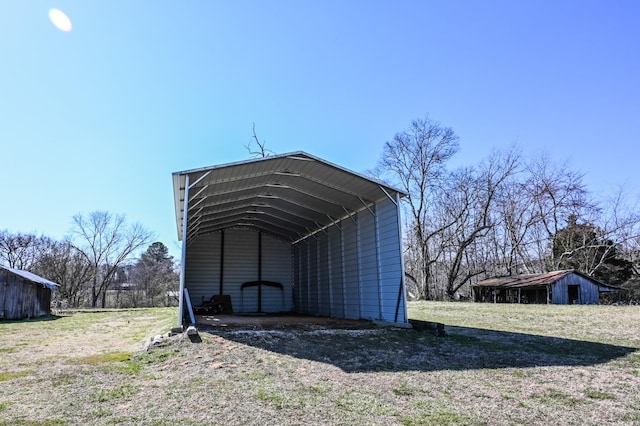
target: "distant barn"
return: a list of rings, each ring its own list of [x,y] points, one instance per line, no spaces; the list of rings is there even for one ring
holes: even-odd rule
[[[12,320],[37,317],[50,314],[51,310],[51,299],[52,291],[58,288],[57,284],[52,282],[32,273],[26,271],[0,266],[0,319]]]
[[[621,288],[604,283],[576,270],[563,270],[540,274],[532,274],[490,278],[472,285],[474,301],[479,302],[504,303],[561,304],[599,304],[599,293],[616,291]]]

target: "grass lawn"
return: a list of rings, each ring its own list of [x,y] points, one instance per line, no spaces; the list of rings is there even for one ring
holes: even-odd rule
[[[567,425],[640,424],[640,307],[524,305],[418,302],[409,304],[410,318],[446,323],[446,338],[411,330],[377,328],[329,330],[310,325],[260,330],[233,330],[213,333],[201,332],[201,343],[194,343],[181,334],[146,352],[142,349],[145,338],[167,331],[175,322],[176,310],[171,308],[69,313],[41,320],[0,322],[0,425],[150,424],[155,425],[247,424],[468,425]]]

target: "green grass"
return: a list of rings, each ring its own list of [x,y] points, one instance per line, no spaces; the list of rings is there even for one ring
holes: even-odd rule
[[[62,373],[64,374],[55,375],[57,376],[53,377],[51,381],[54,388],[66,385],[69,385],[75,382],[77,378],[77,375],[68,373]]]
[[[257,392],[256,395],[259,400],[269,402],[275,407],[279,409],[300,406],[299,402],[294,398],[289,395],[273,391],[262,389]]]
[[[73,364],[100,365],[105,363],[126,362],[132,359],[133,353],[131,352],[112,352],[106,353],[94,354],[69,360],[68,363]]]
[[[637,411],[639,412],[633,413],[625,414],[622,418],[623,421],[633,423],[631,424],[636,424],[640,423],[640,410]]]
[[[100,418],[112,415],[112,411],[101,407],[95,410],[89,412],[88,415],[93,418]]]
[[[367,392],[363,390],[357,391],[350,391],[340,394],[336,402],[336,406],[345,411],[361,416],[395,416],[397,412],[394,406],[383,399],[380,395],[376,395],[375,392]]]
[[[609,393],[594,389],[588,389],[584,390],[584,395],[589,398],[593,399],[606,400],[615,400],[616,396]]]
[[[118,399],[122,399],[136,394],[139,390],[136,386],[126,383],[113,389],[101,390],[96,391],[92,395],[92,399],[96,402],[107,402],[112,401]]]
[[[395,395],[402,396],[413,396],[418,394],[423,391],[421,389],[414,386],[408,385],[407,383],[403,382],[402,382],[399,387],[395,388],[392,389],[392,391]]]
[[[27,376],[33,373],[33,370],[20,370],[22,371],[8,372],[0,372],[0,382],[11,380]]]
[[[407,426],[438,426],[461,425],[467,425],[482,424],[482,423],[471,418],[457,413],[442,409],[432,413],[426,413],[410,416],[401,416],[399,420],[402,425]]]
[[[15,420],[8,421],[0,420],[0,426],[66,426],[70,423],[66,420],[58,419],[36,420],[23,419],[13,419]]]
[[[571,393],[555,388],[550,388],[539,394],[533,395],[532,398],[536,400],[540,403],[544,405],[555,406],[574,407],[579,404],[584,402],[578,398],[572,396]]]
[[[636,334],[637,328],[633,326],[640,323],[640,309],[636,307],[585,305],[529,305],[477,303],[423,302],[409,302],[410,315],[412,318],[441,323],[451,326],[471,327],[481,329],[528,334],[526,335],[557,337],[584,341],[627,345],[632,341],[635,347],[640,347],[640,335]]]

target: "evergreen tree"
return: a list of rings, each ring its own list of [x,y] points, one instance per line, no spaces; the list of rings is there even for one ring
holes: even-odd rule
[[[576,269],[608,284],[619,285],[629,280],[633,274],[633,264],[621,256],[618,244],[605,236],[603,231],[599,227],[587,222],[578,224],[578,218],[573,215],[568,218],[567,226],[559,230],[553,240],[553,257],[557,263],[557,269]]]

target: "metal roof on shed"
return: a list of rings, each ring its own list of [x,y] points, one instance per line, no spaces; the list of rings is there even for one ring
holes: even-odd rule
[[[189,177],[188,223],[187,234],[188,240],[198,235],[232,228],[245,227],[257,230],[288,241],[296,241],[356,212],[368,208],[375,202],[387,197],[405,196],[403,192],[384,183],[364,176],[333,164],[304,152],[297,152],[272,156],[240,162],[178,172],[173,173],[174,198],[178,239],[183,240],[182,227],[186,181]]]
[[[568,275],[573,274],[577,275],[593,283],[599,287],[601,291],[607,291],[622,288],[604,283],[577,270],[560,270],[546,273],[534,274],[527,274],[511,276],[497,277],[486,279],[473,284],[474,287],[520,288],[534,287],[550,285],[555,283],[562,278]]]
[[[54,290],[58,289],[58,284],[55,283],[37,275],[30,272],[13,268],[8,267],[0,266],[0,268],[8,271],[13,274],[17,275],[28,281],[42,285],[44,287],[49,288]]]

